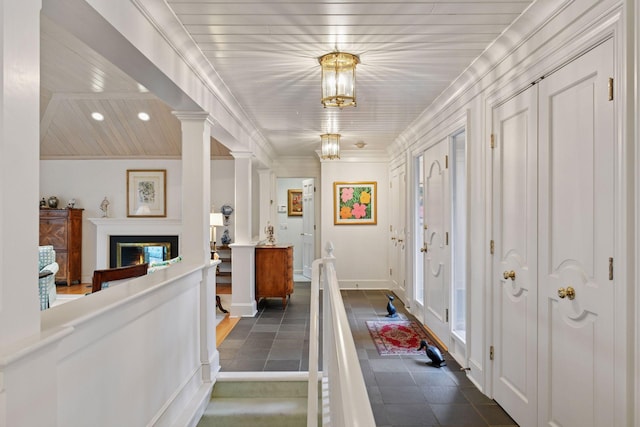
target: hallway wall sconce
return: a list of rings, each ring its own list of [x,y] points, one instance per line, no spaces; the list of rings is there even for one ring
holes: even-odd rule
[[[349,106],[356,106],[356,95],[355,91],[356,71],[356,65],[360,62],[358,56],[344,52],[334,52],[321,56],[318,60],[321,66],[322,72],[322,95],[321,102],[324,107],[337,107],[341,108]]]
[[[340,134],[321,134],[321,159],[340,159]]]

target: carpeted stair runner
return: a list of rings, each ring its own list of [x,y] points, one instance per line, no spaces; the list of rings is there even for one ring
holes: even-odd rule
[[[307,410],[307,382],[303,381],[232,381],[227,380],[216,382],[213,389],[212,398],[199,422],[196,427],[224,427],[228,426],[239,427],[249,426],[254,427],[289,427],[306,426]]]

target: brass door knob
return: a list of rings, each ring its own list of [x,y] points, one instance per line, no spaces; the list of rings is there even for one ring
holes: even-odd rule
[[[391,240],[396,240],[396,237],[391,237]]]
[[[575,299],[575,289],[570,286],[565,289],[566,288],[559,288],[558,291],[558,296],[560,299],[564,299],[565,297],[571,300]]]
[[[505,280],[508,279],[515,280],[516,276],[516,275],[515,271],[511,270],[512,271],[505,271],[503,272],[503,276]]]
[[[425,246],[426,247],[422,247],[420,250],[420,252],[427,252],[427,247]]]

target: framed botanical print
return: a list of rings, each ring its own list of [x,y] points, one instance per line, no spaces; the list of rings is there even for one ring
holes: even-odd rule
[[[302,216],[303,212],[302,197],[302,189],[288,189],[288,203],[287,212],[288,216]]]
[[[166,217],[166,170],[127,170],[127,217]]]
[[[334,225],[344,225],[348,224],[357,225],[377,224],[377,182],[334,182]]]

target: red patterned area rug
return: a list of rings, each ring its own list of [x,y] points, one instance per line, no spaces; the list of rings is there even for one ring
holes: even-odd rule
[[[380,321],[366,321],[367,327],[380,355],[414,355],[425,354],[424,350],[418,351],[421,340],[431,341],[426,332],[416,323],[412,321],[405,321],[384,320]]]

